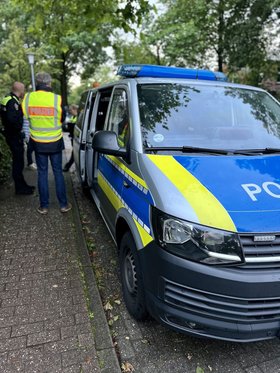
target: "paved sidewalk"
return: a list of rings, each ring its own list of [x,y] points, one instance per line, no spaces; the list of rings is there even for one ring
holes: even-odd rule
[[[48,215],[43,216],[37,213],[38,201],[37,193],[33,196],[15,196],[12,185],[0,189],[0,373],[24,372],[29,373],[54,373],[67,372],[72,373],[102,372],[111,373],[120,371],[95,282],[85,248],[84,240],[69,175],[66,176],[69,199],[73,206],[73,210],[64,215],[60,213],[54,190],[54,179],[50,177],[50,203]],[[25,175],[29,184],[36,185],[36,171],[25,170]]]

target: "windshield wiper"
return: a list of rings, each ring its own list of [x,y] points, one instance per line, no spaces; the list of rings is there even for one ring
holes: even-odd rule
[[[280,153],[280,148],[274,148],[266,147],[268,148],[258,149],[245,149],[235,150],[231,152],[234,154],[242,154],[246,155],[265,154],[271,154]]]
[[[146,147],[145,150],[147,152],[153,152],[155,153],[159,151],[171,151],[177,152],[177,151],[185,153],[202,153],[222,155],[247,155],[247,156],[259,154],[273,154],[280,153],[280,148],[275,148],[253,149],[241,149],[237,150],[231,149],[220,149],[206,148],[186,146],[182,146],[184,147]]]
[[[227,155],[232,153],[232,151],[224,150],[220,149],[204,148],[198,147],[185,146],[181,147],[146,147],[145,150],[147,152],[169,151],[179,151],[185,153],[208,153],[223,155]]]

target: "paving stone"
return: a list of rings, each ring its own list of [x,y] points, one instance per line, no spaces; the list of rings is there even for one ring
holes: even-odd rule
[[[1,321],[1,319],[6,317],[11,316],[13,315],[15,311],[15,307],[3,307],[3,309],[1,305],[0,312],[0,327],[2,326]]]
[[[83,333],[87,333],[91,331],[91,326],[89,322],[84,322],[86,323],[75,324],[77,325],[65,326],[61,327],[61,338],[63,339],[79,335]]]
[[[43,322],[39,322],[37,323],[25,324],[18,326],[14,326],[12,329],[12,337],[24,335],[28,335],[29,334],[38,332],[43,331],[44,327],[44,323]]]
[[[10,276],[0,277],[0,284],[6,284],[6,288],[8,289],[9,288],[13,288],[13,284],[19,282],[19,277],[21,276],[17,275],[19,276]]]
[[[268,372],[279,373],[280,371],[280,357],[273,359],[269,361],[264,362],[264,363],[259,364],[259,368],[264,372]]]
[[[88,313],[83,284],[81,280],[77,244],[76,239],[80,233],[74,225],[72,213],[63,215],[59,211],[56,200],[53,178],[51,174],[50,181],[50,207],[48,216],[41,216],[36,213],[38,202],[38,195],[22,198],[16,198],[13,193],[6,199],[2,200],[0,191],[0,216],[5,218],[0,233],[0,373],[14,373],[18,371],[24,373],[51,373],[100,372],[92,329]],[[34,184],[35,173],[27,173],[27,181]],[[21,220],[17,221],[14,216],[22,216]]]
[[[12,328],[11,327],[8,327],[4,328],[0,328],[0,339],[6,339],[11,337],[11,332]]]
[[[46,352],[50,352],[61,353],[69,350],[73,350],[77,348],[78,346],[78,338],[76,337],[73,337],[55,342],[45,344],[44,347],[44,348]]]
[[[79,365],[72,365],[71,367],[67,367],[63,369],[62,368],[62,373],[80,373],[82,372],[80,363]]]
[[[75,320],[77,324],[83,324],[87,322],[88,320],[88,315],[85,311],[84,313],[76,313],[75,316]]]
[[[0,299],[14,299],[18,297],[19,296],[18,294],[18,290],[2,290],[2,292],[0,288]],[[2,308],[2,305],[1,306]]]
[[[94,341],[93,334],[92,334],[89,329],[87,333],[78,334],[78,338],[79,344],[80,347],[85,349],[89,349],[94,346],[95,342]]]
[[[23,305],[30,304],[31,300],[31,297],[29,296],[27,297],[16,298],[12,298],[4,299],[2,302],[1,307],[18,306]]]
[[[263,371],[257,366],[252,366],[254,367],[250,367],[245,370],[246,373],[263,373]]]
[[[0,326],[2,327],[6,327],[16,325],[22,325],[20,324],[28,323],[28,317],[24,317],[21,315],[16,315],[18,316],[14,316],[8,317],[0,318]]]
[[[41,331],[41,332],[28,335],[27,342],[27,346],[31,346],[35,345],[44,344],[50,342],[57,341],[60,339],[60,335],[59,331],[55,330],[50,330],[52,331]]]
[[[1,339],[0,342],[0,352],[5,352],[7,351],[20,349],[24,347],[26,347],[26,337],[14,337],[16,338]]]
[[[18,281],[15,281],[10,283],[6,283],[6,290],[10,290],[21,289],[31,288],[33,285],[32,281],[23,281],[19,282],[19,275],[18,277]],[[17,276],[12,276],[15,277]]]
[[[73,365],[77,363],[78,362],[80,363],[82,359],[81,350],[75,349],[71,350],[69,350],[65,352],[62,353],[62,366],[65,367]]]
[[[62,338],[65,338],[66,336],[62,331],[63,330],[68,328],[72,330],[74,326],[73,326],[75,322],[74,317],[75,316],[66,316],[62,317],[48,320],[45,321],[45,330],[50,330],[54,329],[61,328],[61,333]]]

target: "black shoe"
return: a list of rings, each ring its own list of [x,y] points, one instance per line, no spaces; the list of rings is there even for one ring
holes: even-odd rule
[[[30,187],[24,187],[26,188],[18,189],[17,189],[15,193],[18,195],[29,195],[33,194],[34,189],[33,189]]]
[[[63,168],[63,172],[68,172],[70,168],[66,166]]]
[[[34,186],[30,185],[26,185],[27,188],[31,188],[33,191],[37,188]]]

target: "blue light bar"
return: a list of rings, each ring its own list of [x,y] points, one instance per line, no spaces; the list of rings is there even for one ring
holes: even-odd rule
[[[201,80],[222,81],[227,81],[226,76],[220,72],[214,72],[207,70],[191,69],[187,68],[171,67],[152,65],[148,65],[132,64],[130,65],[121,65],[117,71],[117,75],[128,78],[139,77],[146,77],[169,78],[197,79]]]

